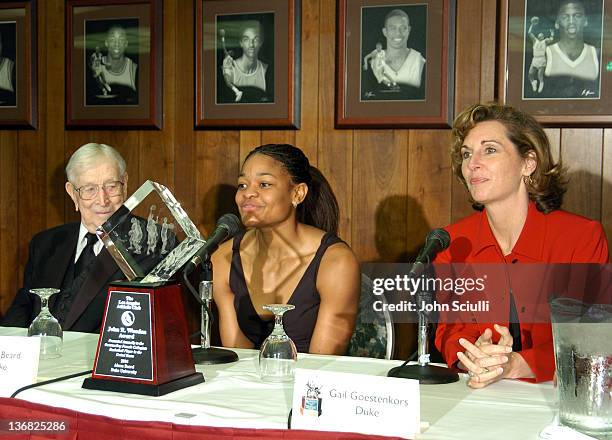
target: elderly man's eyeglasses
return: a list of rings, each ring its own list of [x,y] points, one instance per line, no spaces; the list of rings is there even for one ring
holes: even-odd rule
[[[106,182],[100,185],[92,184],[87,184],[75,189],[79,195],[82,200],[90,200],[95,198],[98,194],[100,188],[102,188],[106,195],[110,197],[118,196],[122,194],[124,183],[120,181],[112,181],[110,182]]]

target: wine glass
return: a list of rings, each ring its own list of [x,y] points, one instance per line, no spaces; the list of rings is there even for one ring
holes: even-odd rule
[[[263,309],[270,311],[274,314],[275,323],[273,331],[264,342],[260,348],[259,359],[260,376],[263,381],[268,382],[284,382],[293,381],[295,365],[297,362],[297,350],[294,343],[287,335],[284,330],[282,321],[284,313],[295,308],[295,306],[290,304],[269,304],[263,306]]]
[[[48,298],[61,290],[54,288],[36,288],[29,291],[38,296],[41,301],[41,311],[28,328],[28,336],[33,336],[40,337],[40,359],[51,359],[61,356],[63,336],[62,328],[58,321],[50,312],[48,308]]]

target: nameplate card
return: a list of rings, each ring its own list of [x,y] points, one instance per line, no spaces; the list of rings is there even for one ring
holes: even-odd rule
[[[139,292],[115,290],[110,290],[108,298],[107,311],[104,321],[99,343],[97,359],[94,368],[94,375],[101,378],[106,377],[121,378],[148,381],[153,381],[152,325],[151,316],[151,298],[149,292]]]
[[[353,432],[374,435],[395,436],[405,438],[413,438],[419,433],[420,423],[420,401],[419,382],[416,380],[348,373],[303,369],[296,369],[293,393],[291,429],[345,432]]]
[[[0,397],[10,397],[14,391],[22,387],[35,383],[37,374],[39,362],[40,338],[36,337],[14,336],[0,336]]]

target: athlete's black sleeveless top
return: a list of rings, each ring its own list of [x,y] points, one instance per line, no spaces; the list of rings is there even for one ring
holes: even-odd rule
[[[343,241],[333,233],[327,232],[322,238],[321,243],[314,256],[287,303],[294,305],[295,309],[284,313],[283,322],[285,331],[295,344],[299,352],[308,352],[311,339],[316,322],[320,303],[320,297],[316,287],[317,275],[321,260],[327,248],[332,245]],[[246,283],[240,253],[240,244],[244,234],[234,237],[232,251],[232,261],[230,273],[230,287],[235,296],[234,301],[239,327],[248,339],[254,343],[258,349],[272,331],[274,326],[274,319],[265,321],[260,318],[252,303]]]

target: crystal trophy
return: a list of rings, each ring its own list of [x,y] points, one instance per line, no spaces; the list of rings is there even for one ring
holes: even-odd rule
[[[143,283],[168,282],[173,275],[189,261],[205,243],[200,233],[180,204],[166,187],[153,181],[147,181],[98,229],[97,233],[128,280]],[[152,263],[156,263],[152,268]]]
[[[166,187],[153,181],[146,181],[96,232],[128,281],[116,282],[110,285],[92,376],[83,382],[85,388],[159,396],[204,381],[203,374],[195,372],[180,284],[174,280],[176,274],[206,243],[197,229],[180,204]]]

